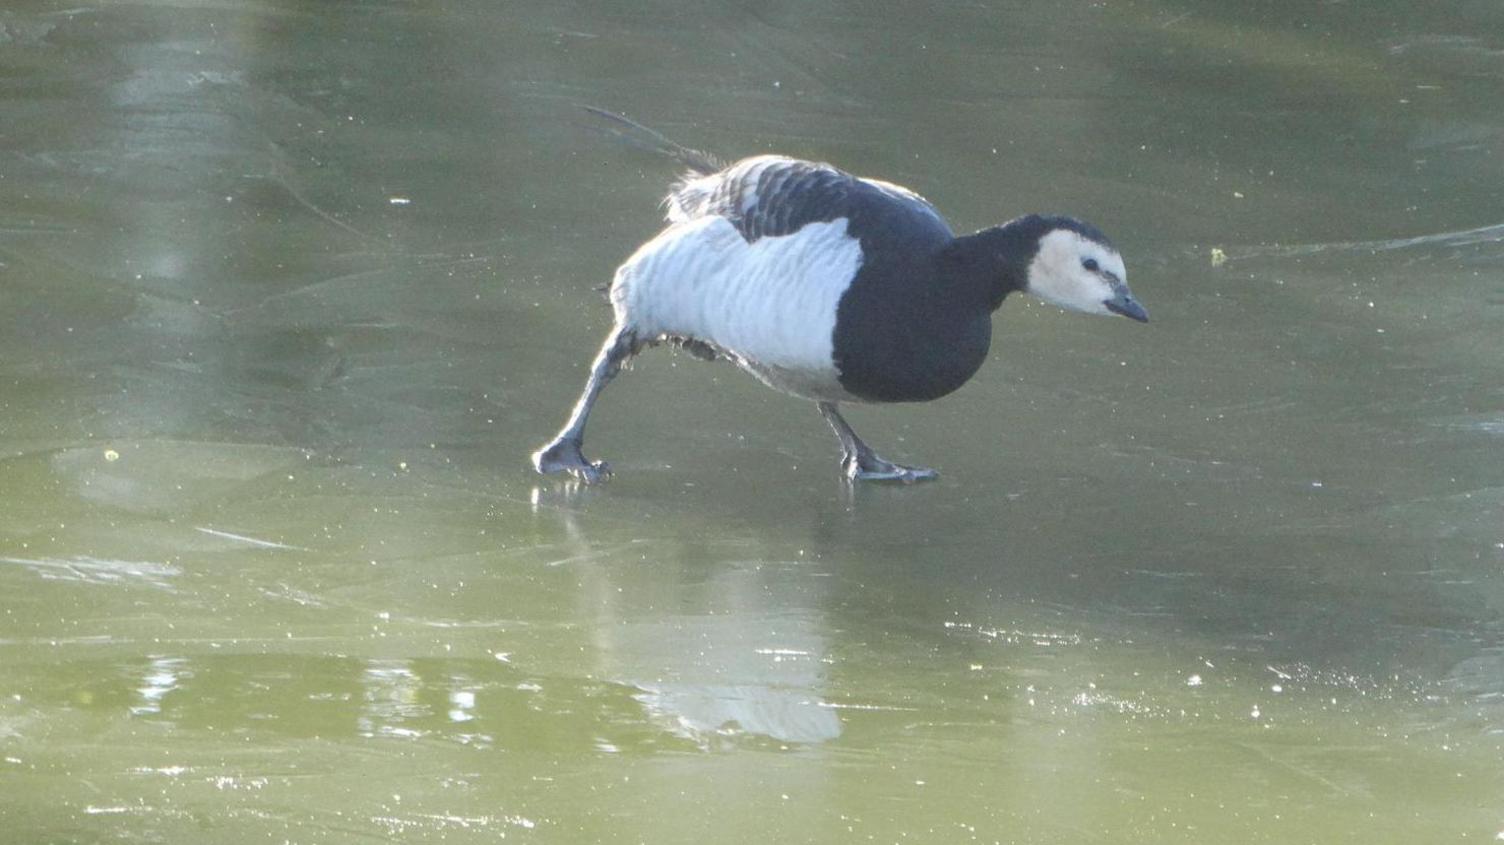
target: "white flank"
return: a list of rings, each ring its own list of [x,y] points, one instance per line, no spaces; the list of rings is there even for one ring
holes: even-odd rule
[[[738,358],[740,364],[772,387],[812,399],[838,400],[850,398],[838,383],[832,356],[837,305],[862,263],[860,243],[848,235],[846,219],[810,224],[790,235],[760,238],[749,245],[727,219],[709,216],[673,225],[644,245],[618,269],[612,294],[620,322],[648,338],[666,334],[704,340]]]

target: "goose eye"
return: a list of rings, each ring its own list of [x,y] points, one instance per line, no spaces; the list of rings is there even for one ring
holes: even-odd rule
[[[1098,262],[1093,258],[1086,258],[1082,260],[1082,267],[1089,272],[1098,272],[1100,268]]]

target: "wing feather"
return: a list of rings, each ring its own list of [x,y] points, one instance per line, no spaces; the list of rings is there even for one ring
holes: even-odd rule
[[[826,164],[774,156],[762,156],[742,160],[723,170],[703,176],[692,174],[676,185],[667,199],[669,221],[680,222],[713,215],[727,219],[747,241],[791,234],[811,223],[826,222],[845,217],[859,224],[864,217],[873,220],[912,215],[948,234],[949,230],[937,211],[919,195],[890,183],[861,179]]]

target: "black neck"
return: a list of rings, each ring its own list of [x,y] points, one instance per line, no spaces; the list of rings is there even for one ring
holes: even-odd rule
[[[941,264],[959,296],[971,303],[985,305],[990,311],[998,308],[1008,294],[1026,289],[1028,267],[1037,253],[1040,239],[1052,226],[1048,218],[1030,215],[953,240],[941,253]]]

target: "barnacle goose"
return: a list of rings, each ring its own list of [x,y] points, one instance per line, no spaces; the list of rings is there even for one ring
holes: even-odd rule
[[[846,478],[910,482],[937,477],[935,470],[889,463],[860,439],[836,409],[840,402],[905,402],[933,400],[957,389],[979,369],[989,352],[992,314],[1010,293],[1020,291],[1070,310],[1148,321],[1147,313],[1128,289],[1122,257],[1099,229],[1071,217],[1028,215],[958,238],[935,208],[918,194],[896,184],[854,176],[827,164],[767,154],[726,165],[617,114],[586,109],[612,122],[617,135],[665,154],[690,169],[666,198],[668,226],[621,264],[608,291],[616,321],[594,362],[582,394],[558,436],[531,456],[539,473],[566,472],[590,484],[610,475],[607,463],[586,459],[581,449],[587,418],[602,389],[630,358],[646,347],[669,341],[703,358],[725,357],[776,390],[814,401],[840,442]]]

